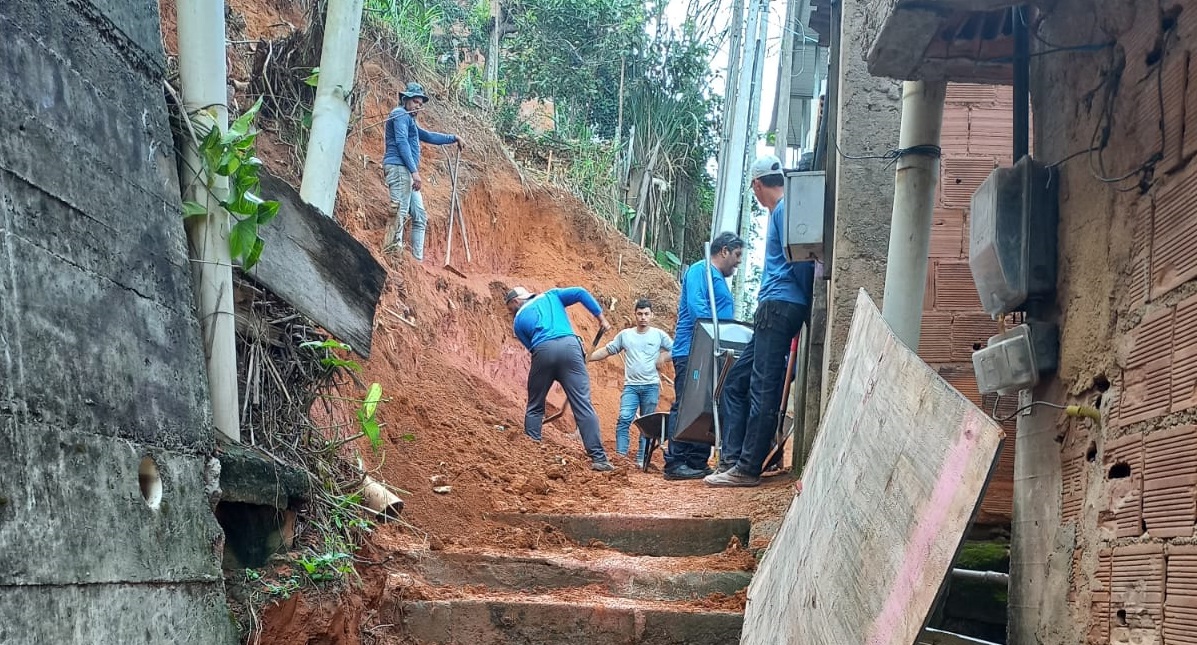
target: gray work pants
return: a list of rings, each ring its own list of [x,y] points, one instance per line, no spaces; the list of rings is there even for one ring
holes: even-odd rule
[[[608,460],[601,441],[599,420],[591,402],[590,382],[581,341],[575,335],[542,342],[532,350],[532,359],[528,377],[528,400],[525,418],[525,433],[534,440],[541,441],[546,397],[554,381],[560,383],[565,392],[584,445],[591,459],[596,462]]]

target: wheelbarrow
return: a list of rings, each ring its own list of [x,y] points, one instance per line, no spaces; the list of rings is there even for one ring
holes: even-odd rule
[[[647,472],[654,452],[659,446],[664,451],[667,424],[669,412],[654,412],[634,419],[633,423],[647,443],[643,455],[639,455],[641,471]]]

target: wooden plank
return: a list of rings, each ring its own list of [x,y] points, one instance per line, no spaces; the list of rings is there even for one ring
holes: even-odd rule
[[[840,372],[803,478],[804,490],[792,504],[749,589],[742,645],[798,644],[909,645],[919,636],[972,518],[1005,438],[1000,426],[948,384],[893,335],[864,291],[859,295]]]
[[[297,191],[282,180],[262,171],[261,184],[263,197],[280,202],[279,214],[271,223],[260,228],[259,234],[266,243],[259,263],[249,272],[252,277],[338,339],[349,344],[363,358],[370,355],[374,315],[387,274],[367,248],[346,231],[336,222],[302,200]]]

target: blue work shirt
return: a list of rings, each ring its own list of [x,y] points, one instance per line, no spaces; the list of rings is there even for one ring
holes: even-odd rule
[[[709,266],[714,290],[717,316],[720,321],[734,319],[734,300],[723,274],[716,266],[707,264],[704,260],[692,264],[684,274],[681,287],[681,296],[678,307],[678,313],[671,356],[676,359],[688,357],[696,319],[711,319],[710,297],[707,280],[702,268]]]
[[[385,128],[385,150],[383,165],[404,165],[411,174],[418,172],[421,141],[436,145],[445,145],[457,142],[457,136],[424,130],[419,128],[414,117],[401,106],[394,109],[388,117]]]
[[[527,349],[532,350],[541,343],[559,338],[576,335],[566,312],[566,307],[580,303],[592,314],[597,317],[602,313],[600,305],[586,289],[578,287],[552,289],[533,297],[518,310],[513,324],[516,337]]]
[[[785,255],[782,244],[785,221],[783,198],[776,206],[770,214],[766,237],[765,260],[763,272],[758,294],[758,302],[773,301],[780,301],[809,306],[811,302],[815,265],[813,261],[789,263]]]

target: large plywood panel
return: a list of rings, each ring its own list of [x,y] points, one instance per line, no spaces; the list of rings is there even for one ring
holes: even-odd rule
[[[920,632],[967,529],[1000,450],[1004,435],[999,425],[950,386],[893,335],[864,291],[859,294],[840,373],[803,478],[805,492],[794,500],[750,587],[741,643],[755,645],[804,644],[911,645]]]

